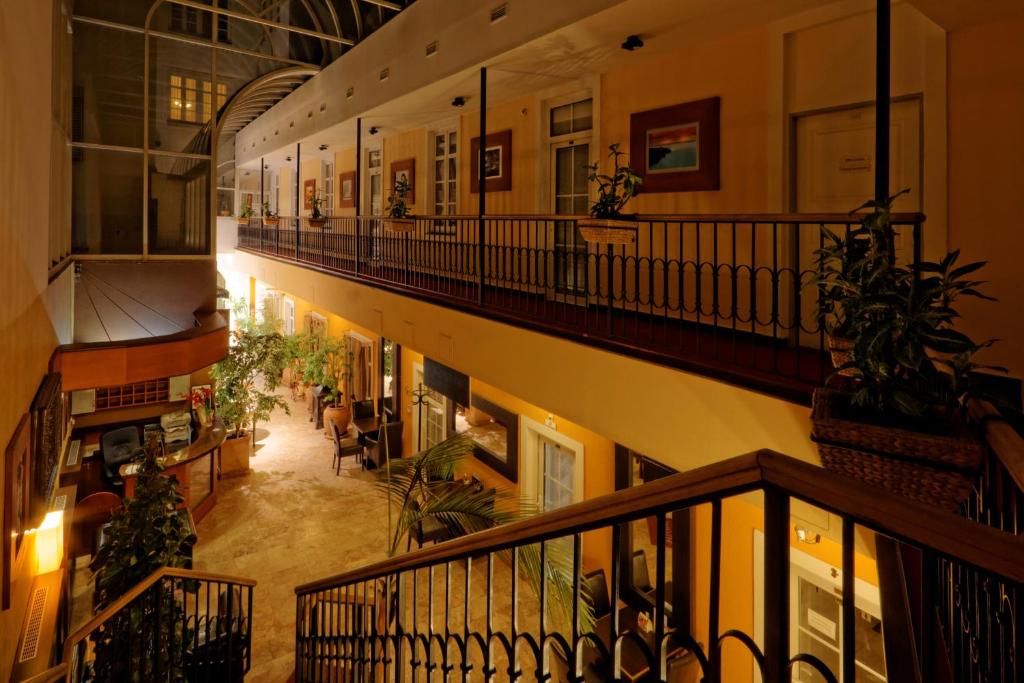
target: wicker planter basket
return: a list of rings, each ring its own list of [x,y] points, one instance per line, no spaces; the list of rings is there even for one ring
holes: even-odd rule
[[[406,233],[413,232],[415,228],[415,220],[411,218],[385,218],[384,223],[385,229],[393,232],[402,233]]]
[[[579,221],[578,225],[581,235],[589,242],[599,244],[622,245],[633,243],[636,239],[637,227],[637,221],[614,219],[603,219],[588,218]]]
[[[263,220],[264,225],[271,227],[277,227],[280,221],[279,217],[264,217]]]
[[[326,225],[327,219],[323,217],[321,218],[313,218],[311,217],[307,219],[308,225],[312,228],[321,228]]]
[[[834,368],[839,368],[852,360],[852,349],[854,344],[853,340],[842,337],[835,337],[827,334],[826,341]],[[851,377],[857,374],[854,368],[847,368],[839,371],[840,375]]]
[[[982,444],[972,436],[962,423],[955,423],[955,434],[948,435],[927,433],[852,420],[838,415],[836,392],[819,388],[814,395],[812,419],[812,435],[826,469],[894,492],[916,501],[953,510],[970,495],[984,452]]]

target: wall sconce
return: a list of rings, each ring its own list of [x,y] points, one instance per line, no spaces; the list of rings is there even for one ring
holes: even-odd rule
[[[628,51],[634,51],[644,47],[644,41],[637,35],[629,35],[621,45],[621,49]]]
[[[63,557],[64,545],[63,532],[64,526],[63,511],[53,511],[47,513],[42,523],[35,531],[35,544],[36,574],[45,574],[55,571],[60,568]]]
[[[820,534],[810,532],[804,527],[797,526],[795,529],[797,539],[801,542],[812,545],[819,544],[821,539]]]
[[[466,98],[462,96],[457,96],[452,100],[451,104],[453,107],[460,108],[464,107],[466,104]]]
[[[369,128],[369,134],[371,135],[375,135],[379,133],[379,127],[375,126],[373,126]]]

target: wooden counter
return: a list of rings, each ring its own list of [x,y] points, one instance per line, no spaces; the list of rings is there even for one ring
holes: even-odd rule
[[[218,422],[208,428],[201,428],[196,438],[190,443],[167,453],[158,461],[165,468],[164,474],[175,478],[179,483],[179,492],[184,499],[182,507],[187,507],[191,512],[194,520],[197,524],[216,504],[217,482],[220,448],[226,436],[226,429]],[[138,467],[137,463],[126,463],[120,467],[119,472],[124,482],[124,494],[127,499],[134,495]]]

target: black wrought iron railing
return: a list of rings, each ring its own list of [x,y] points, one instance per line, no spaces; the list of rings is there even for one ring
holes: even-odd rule
[[[611,245],[588,243],[579,231],[579,216],[416,217],[408,232],[390,230],[388,220],[376,217],[329,218],[323,226],[311,226],[307,219],[281,217],[274,226],[255,219],[239,229],[239,247],[524,326],[690,370],[806,402],[811,390],[832,371],[822,324],[815,314],[817,294],[809,285],[814,275],[814,252],[822,246],[826,229],[841,233],[858,224],[856,216],[836,214],[641,216],[632,243]],[[909,262],[920,255],[923,215],[896,214],[897,256]]]
[[[93,681],[242,681],[249,670],[251,661],[252,625],[251,621],[254,581],[187,570],[164,568],[155,572],[65,640],[64,662],[67,666],[66,680],[70,683]]]
[[[944,681],[929,654],[946,651],[931,630],[879,652],[884,623],[866,618],[863,589],[855,586],[857,555],[886,538],[917,549],[927,562],[952,561],[1019,591],[1024,578],[1024,539],[887,493],[784,456],[764,451],[676,475],[444,543],[297,588],[296,681],[498,680],[606,681],[631,680],[758,680],[751,667],[768,683],[792,681]],[[833,572],[834,588],[818,589],[791,582],[792,502],[800,499],[841,519],[840,565]],[[737,526],[736,502],[761,495],[763,506],[748,530]],[[920,583],[921,604],[933,615],[947,598],[930,580]],[[638,524],[652,530],[646,561],[638,565],[637,539],[628,540]],[[629,592],[644,591],[650,600],[630,611]],[[763,559],[749,549],[762,532]],[[980,641],[978,656],[999,656],[983,650],[993,644]]]

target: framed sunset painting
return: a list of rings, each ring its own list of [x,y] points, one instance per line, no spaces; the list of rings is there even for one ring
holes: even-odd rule
[[[720,98],[714,97],[706,99],[632,114],[630,124],[630,157],[633,168],[644,179],[639,192],[648,193],[718,190],[720,186],[719,170],[720,160]]]

